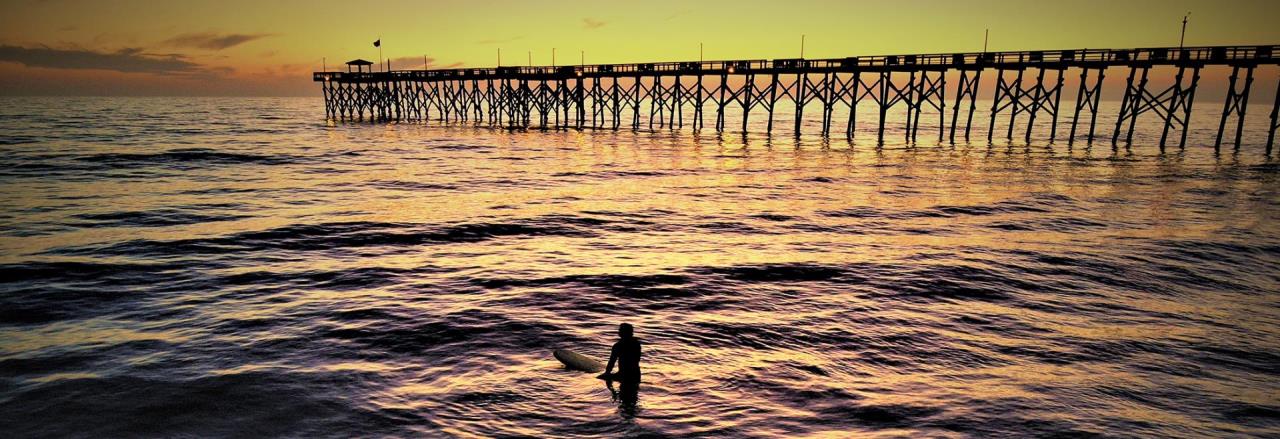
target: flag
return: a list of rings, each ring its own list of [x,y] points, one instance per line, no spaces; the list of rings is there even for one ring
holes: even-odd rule
[[[374,41],[376,42],[373,42],[374,47],[380,47],[380,39],[376,40]]]

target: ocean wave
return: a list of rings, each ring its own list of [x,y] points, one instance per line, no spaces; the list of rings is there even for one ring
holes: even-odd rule
[[[711,267],[697,268],[689,271],[705,275],[722,277],[728,280],[743,282],[783,282],[806,281],[831,281],[848,280],[852,281],[865,280],[865,278],[854,276],[850,270],[840,267],[814,264],[794,263],[788,264],[743,265],[724,267]]]
[[[587,177],[595,179],[608,179],[634,177],[656,177],[672,175],[676,175],[678,173],[654,171],[611,170],[613,171],[583,172],[562,172],[550,174],[553,177]]]
[[[262,165],[276,165],[298,163],[305,162],[301,157],[277,154],[273,155],[266,155],[224,152],[211,149],[197,148],[177,149],[154,153],[105,153],[75,157],[79,161],[99,165],[115,167],[134,167],[160,165],[176,165],[186,167],[253,164]]]
[[[838,210],[830,210],[818,211],[820,215],[831,217],[902,220],[916,218],[950,218],[970,216],[985,216],[1015,214],[1037,214],[1077,210],[1075,199],[1057,194],[1034,194],[1028,198],[1006,200],[986,205],[941,205],[921,210],[899,210],[868,206],[856,206]]]
[[[251,372],[203,376],[191,379],[130,375],[60,380],[18,392],[12,397],[22,404],[0,404],[0,415],[12,421],[6,428],[10,434],[25,437],[50,435],[64,437],[125,437],[176,434],[183,432],[201,432],[207,435],[232,435],[250,432],[256,436],[279,436],[297,434],[321,437],[337,431],[375,431],[407,433],[407,430],[387,429],[392,424],[380,414],[356,407],[336,395],[324,396],[311,390],[318,385],[349,385],[352,379],[335,373],[322,376],[273,372]],[[48,419],[59,419],[58,423],[49,423]]]
[[[233,221],[254,217],[250,215],[234,214],[206,214],[187,212],[189,208],[177,209],[167,208],[144,211],[122,211],[102,213],[88,213],[71,215],[72,218],[84,220],[73,224],[78,227],[94,228],[99,227],[161,227],[216,222]]]
[[[406,276],[448,272],[449,270],[433,267],[403,268],[371,267],[359,267],[339,270],[315,270],[296,272],[266,271],[256,271],[237,273],[219,277],[214,280],[218,286],[251,286],[257,288],[266,288],[285,287],[299,289],[318,289],[342,291],[348,290],[374,288],[397,284]]]
[[[25,144],[36,143],[40,141],[40,139],[35,137],[19,136],[9,136],[5,137],[0,137],[0,145],[18,145]]]
[[[61,261],[51,261],[49,262],[30,262],[0,265],[0,283],[29,283],[49,281],[71,281],[118,282],[129,279],[144,279],[149,276],[184,270],[190,268],[188,264],[168,263],[116,263]]]
[[[388,247],[477,242],[506,237],[532,237],[545,236],[590,237],[596,233],[579,226],[602,224],[601,220],[570,216],[553,215],[544,217],[507,222],[501,222],[443,225],[371,222],[339,222],[315,224],[298,224],[258,231],[242,232],[219,237],[163,241],[142,239],[112,244],[55,248],[49,254],[76,255],[104,255],[165,257],[204,254],[228,254],[270,250],[311,251],[369,247]]]
[[[457,185],[422,182],[417,182],[393,180],[374,180],[366,183],[368,186],[381,189],[413,191],[452,191],[460,189]]]
[[[474,349],[485,346],[497,346],[541,348],[563,344],[571,345],[576,338],[555,325],[543,322],[516,320],[500,314],[476,310],[468,310],[450,314],[426,321],[405,320],[399,323],[380,321],[376,324],[340,324],[324,330],[318,335],[341,342],[364,355],[373,356],[398,355],[421,355],[429,352],[445,350],[455,345],[462,344]]]

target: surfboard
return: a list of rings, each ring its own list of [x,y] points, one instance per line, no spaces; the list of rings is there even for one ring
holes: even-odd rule
[[[581,354],[565,349],[558,349],[553,352],[553,356],[562,363],[569,369],[593,373],[602,371],[605,367],[601,362]]]

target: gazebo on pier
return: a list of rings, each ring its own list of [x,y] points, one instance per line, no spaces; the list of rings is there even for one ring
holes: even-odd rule
[[[353,72],[353,66],[356,73],[361,72],[370,72],[372,71],[371,67],[373,63],[369,61],[361,59],[355,59],[345,63],[348,67],[348,71],[349,73]]]

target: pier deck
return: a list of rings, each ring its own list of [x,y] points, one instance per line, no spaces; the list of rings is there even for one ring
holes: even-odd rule
[[[740,107],[744,132],[752,110],[763,109],[768,117],[767,129],[772,133],[774,108],[779,101],[792,101],[796,135],[806,107],[813,103],[822,114],[821,135],[831,135],[832,110],[838,106],[850,109],[845,136],[853,138],[857,106],[865,100],[879,109],[878,140],[883,143],[886,112],[898,104],[906,107],[906,141],[916,142],[923,113],[938,114],[938,142],[970,137],[981,77],[986,72],[996,73],[987,141],[994,139],[996,117],[1008,114],[1009,122],[1004,138],[1012,140],[1019,116],[1028,116],[1023,134],[1029,143],[1037,117],[1051,117],[1050,142],[1056,141],[1064,78],[1069,69],[1079,73],[1080,86],[1072,110],[1068,143],[1075,143],[1078,127],[1088,142],[1093,143],[1103,80],[1109,68],[1127,68],[1126,88],[1110,143],[1131,145],[1136,119],[1147,112],[1161,117],[1165,125],[1159,144],[1162,150],[1174,134],[1179,145],[1183,146],[1202,68],[1222,65],[1232,70],[1214,150],[1220,149],[1228,122],[1235,122],[1234,144],[1238,150],[1256,67],[1280,64],[1275,54],[1280,45],[1091,49],[865,56],[830,59],[783,59],[477,68],[313,73],[313,80],[322,84],[328,118],[338,120],[418,120],[471,121],[499,126],[553,128],[640,128],[641,112],[647,112],[649,126],[684,128],[686,109],[692,113],[688,123],[695,129],[703,128],[705,106],[713,107],[717,132],[726,130],[725,109]],[[1177,69],[1173,84],[1153,88],[1148,75],[1153,68]],[[1280,94],[1273,105],[1266,152],[1271,155],[1280,107]],[[950,100],[946,94],[947,72],[958,72],[958,85]],[[947,124],[947,103],[952,102],[949,128]]]

